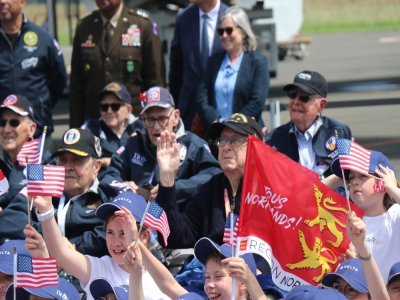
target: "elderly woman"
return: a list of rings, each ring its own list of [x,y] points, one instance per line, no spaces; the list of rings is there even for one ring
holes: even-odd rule
[[[262,140],[261,129],[254,119],[242,114],[232,114],[224,123],[213,123],[208,132],[211,139],[215,140],[218,150],[218,159],[223,172],[214,176],[208,181],[200,186],[198,193],[194,195],[184,211],[180,213],[176,203],[175,186],[175,176],[179,166],[179,145],[174,134],[164,131],[157,141],[157,155],[160,172],[160,187],[156,202],[166,211],[171,232],[168,240],[168,247],[173,249],[182,248],[192,248],[197,240],[205,236],[222,245],[224,228],[227,216],[232,209],[238,214],[240,207],[242,180],[244,173],[248,136],[253,135]]]
[[[225,121],[233,113],[239,112],[254,118],[262,127],[263,123],[261,116],[269,88],[269,78],[268,63],[267,58],[255,51],[257,44],[255,36],[250,26],[249,20],[244,10],[236,6],[227,9],[221,20],[221,24],[217,31],[225,51],[214,55],[210,57],[202,82],[198,89],[197,98],[198,113],[201,119],[207,126],[216,121]]]

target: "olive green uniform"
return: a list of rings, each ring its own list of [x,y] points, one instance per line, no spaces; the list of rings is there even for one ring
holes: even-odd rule
[[[104,86],[111,81],[119,81],[126,85],[132,97],[133,112],[137,114],[141,109],[139,99],[139,94],[153,86],[165,86],[165,69],[161,43],[155,26],[144,11],[131,9],[123,8],[113,35],[106,50],[104,44],[104,26],[99,9],[82,19],[76,30],[74,39],[71,66],[70,97],[70,127],[80,127],[85,120],[98,117],[98,95]]]

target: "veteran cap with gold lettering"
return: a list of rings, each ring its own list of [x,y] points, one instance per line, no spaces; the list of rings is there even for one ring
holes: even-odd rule
[[[87,129],[73,128],[66,131],[63,135],[61,142],[61,144],[58,149],[53,155],[53,157],[57,155],[62,152],[70,152],[83,157],[87,156],[91,156],[95,158],[100,158],[102,154],[102,150],[100,144],[100,139],[94,135]]]

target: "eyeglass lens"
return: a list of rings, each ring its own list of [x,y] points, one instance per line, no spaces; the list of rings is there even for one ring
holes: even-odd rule
[[[290,99],[294,99],[298,96],[300,101],[305,102],[305,103],[309,101],[311,96],[301,90],[300,92],[295,89],[292,89],[287,91],[287,95]]]
[[[229,144],[235,147],[236,147],[240,146],[246,142],[247,142],[247,138],[241,137],[230,137],[232,138],[226,137],[220,137],[215,140],[217,146],[219,147],[223,147]]]
[[[111,107],[112,111],[117,112],[120,108],[123,105],[119,103],[113,103],[111,104],[100,104],[100,107],[101,111],[106,112],[107,112],[109,107]]]
[[[15,128],[19,126],[21,122],[20,121],[19,119],[12,119],[8,120],[4,119],[0,119],[0,127],[5,127],[7,123],[9,123],[11,127]]]
[[[161,127],[163,127],[165,126],[167,122],[170,118],[173,112],[172,110],[171,113],[167,116],[161,116],[157,118],[149,117],[143,119],[144,122],[146,126],[151,127],[153,127],[155,124],[156,121]]]
[[[224,28],[221,27],[217,28],[217,31],[220,36],[222,36],[225,31],[228,34],[226,35],[231,35],[233,31],[233,27],[226,27]]]
[[[351,299],[352,299],[357,295],[358,291],[354,289],[351,285],[347,284],[344,286],[342,286],[338,283],[334,283],[332,286],[332,288],[337,290],[341,293],[345,295],[346,298]]]

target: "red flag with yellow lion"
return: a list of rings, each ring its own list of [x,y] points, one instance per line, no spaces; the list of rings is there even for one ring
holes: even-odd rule
[[[339,262],[339,256],[346,251],[350,242],[346,235],[346,220],[348,209],[347,200],[343,197],[320,182],[318,175],[290,159],[254,137],[249,137],[247,156],[245,171],[240,212],[238,234],[240,238],[240,253],[252,252],[263,256],[270,264],[273,279],[276,285],[285,290],[290,290],[294,287],[303,284],[318,284],[324,275],[335,270]],[[356,211],[358,216],[362,215],[361,210],[352,204],[352,210]]]

